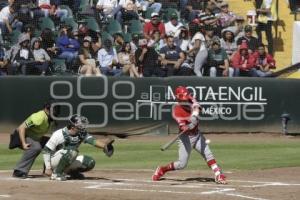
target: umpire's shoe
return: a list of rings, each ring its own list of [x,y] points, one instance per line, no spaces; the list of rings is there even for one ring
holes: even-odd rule
[[[23,172],[19,170],[14,170],[13,175],[12,176],[16,178],[25,179],[27,178],[27,173]]]

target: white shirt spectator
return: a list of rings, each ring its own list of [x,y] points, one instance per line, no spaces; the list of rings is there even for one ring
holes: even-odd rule
[[[178,25],[174,26],[171,21],[167,22],[165,25],[165,29],[166,35],[171,35],[176,37],[176,36],[175,34],[180,30],[178,29],[184,25],[180,22],[177,22],[177,24]]]
[[[201,45],[199,51],[205,50],[206,49],[205,42],[205,38],[203,34],[199,32],[195,34],[189,44],[189,49],[193,49],[193,48],[195,44],[196,40],[200,40],[201,41]]]
[[[116,49],[114,48],[111,49],[110,52],[106,52],[108,51],[104,48],[103,48],[98,51],[98,60],[100,64],[100,67],[110,67],[112,64],[113,60],[117,61],[118,63],[118,59]]]
[[[96,7],[97,6],[101,6],[103,9],[104,14],[111,14],[112,10],[117,7],[118,3],[118,1],[116,0],[98,0]]]
[[[12,21],[13,16],[10,11],[9,8],[9,6],[7,6],[3,8],[0,12],[0,22],[4,22],[6,20],[10,21],[11,19]]]
[[[266,9],[271,9],[272,3],[273,0],[264,0],[263,3],[262,7],[263,6],[265,6]],[[269,21],[273,21],[273,18],[271,12],[267,14],[268,19]]]
[[[46,9],[50,9],[51,8],[51,4],[50,0],[38,0],[38,7],[40,7]]]
[[[141,5],[138,1],[135,1],[135,5],[133,2],[134,1],[128,0],[120,0],[119,3],[120,6],[128,10],[135,10],[133,9],[133,5],[134,5],[138,8],[142,6]]]

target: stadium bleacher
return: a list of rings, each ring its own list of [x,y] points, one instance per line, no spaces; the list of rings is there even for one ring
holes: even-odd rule
[[[138,0],[134,1],[126,0],[119,0],[120,7],[116,6],[119,10],[115,13],[112,8],[110,12],[115,14],[113,16],[105,14],[106,5],[102,4],[103,0],[81,0],[65,1],[61,0],[37,1],[26,1],[11,0],[0,2],[0,8],[2,8],[0,15],[0,23],[5,17],[4,9],[8,6],[14,8],[15,13],[11,13],[9,20],[12,29],[15,21],[20,21],[24,24],[22,30],[4,30],[5,22],[1,27],[1,48],[5,56],[2,57],[1,74],[15,75],[19,74],[23,75],[19,69],[23,64],[25,67],[27,62],[42,62],[33,56],[20,64],[19,60],[12,60],[12,47],[18,45],[20,37],[25,34],[29,34],[30,41],[41,36],[42,32],[50,29],[54,38],[52,50],[44,49],[51,57],[51,65],[45,74],[65,74],[78,75],[78,68],[85,65],[89,67],[88,60],[94,59],[97,65],[101,69],[98,52],[100,49],[105,48],[104,41],[109,39],[112,40],[112,48],[115,52],[116,56],[121,50],[126,51],[121,47],[126,43],[131,43],[131,50],[130,55],[135,58],[127,61],[136,66],[142,77],[144,67],[134,54],[136,50],[143,47],[131,41],[134,34],[139,36],[140,43],[144,38],[144,24],[148,23],[152,23],[152,16],[155,11],[152,1]],[[212,41],[221,39],[221,30],[229,27],[237,28],[236,17],[245,19],[244,27],[248,22],[246,14],[250,10],[254,10],[254,1],[241,1],[242,5],[236,3],[236,0],[189,0],[185,6],[179,4],[183,1],[161,0],[154,1],[160,3],[162,7],[159,13],[159,20],[165,24],[174,19],[174,14],[187,30],[192,26],[196,25],[197,31],[208,41],[205,31],[212,28],[214,31],[214,37]],[[291,52],[291,38],[288,33],[292,32],[292,25],[293,18],[288,9],[286,2],[273,0],[280,8],[279,17],[274,26],[273,30],[276,67],[275,71],[290,65],[291,60],[288,59]],[[167,66],[176,65],[172,62],[182,62],[176,67],[182,68],[186,67],[192,69],[197,59],[197,51],[193,52],[188,49],[183,51],[171,49],[164,53],[160,52],[161,47],[167,46],[166,38],[155,38],[156,29],[151,30],[151,31],[151,38],[147,38],[147,48],[154,48],[158,56],[157,67],[162,68],[166,75]],[[58,37],[64,35],[63,29],[66,28],[65,36],[70,40],[74,39],[73,35],[78,33],[78,42],[81,47],[72,49],[74,45],[68,43],[65,50],[74,53],[74,58],[71,62],[65,57],[59,57],[63,49],[59,49]],[[182,27],[177,27],[174,24],[174,28],[178,33],[172,32],[176,46],[181,45],[184,41],[179,37]],[[90,48],[94,50],[84,49],[83,44],[87,35],[92,38]],[[210,63],[206,63],[201,70],[204,76],[209,76]],[[217,68],[222,71],[222,67],[227,68],[232,66],[229,58],[229,67],[221,61]],[[225,27],[222,24],[221,19],[228,20],[232,18],[234,20]],[[204,7],[203,10],[197,10],[192,6],[195,2]],[[34,27],[32,35],[25,31],[29,24]],[[211,18],[207,19],[201,19],[201,13],[209,13]],[[223,14],[222,7],[226,7],[227,1],[229,6],[229,12]],[[124,68],[120,63],[112,63],[111,67]],[[27,70],[29,74],[40,74],[39,70]],[[14,70],[9,70],[14,62],[19,64]],[[30,42],[28,46],[28,51],[33,53],[36,49],[33,50]],[[120,12],[123,17],[121,20],[115,16]],[[186,75],[186,73],[180,73],[175,71],[173,75]],[[190,49],[192,39],[189,34],[188,38]],[[143,2],[147,2],[150,6],[145,9]],[[217,76],[229,76],[225,73],[218,73]],[[236,33],[243,34],[243,29],[239,30],[237,29]],[[260,70],[255,63],[251,67]],[[184,55],[184,59],[179,57],[181,51]],[[207,50],[212,49],[212,46],[206,45]],[[78,55],[84,55],[84,62]],[[263,36],[263,43],[267,44],[266,40]],[[39,15],[41,10],[44,16]],[[168,54],[172,53],[177,54],[174,56]],[[85,74],[79,70],[79,74]],[[160,31],[158,34],[163,35]],[[194,40],[200,41],[199,38]],[[123,74],[126,75],[125,70]]]

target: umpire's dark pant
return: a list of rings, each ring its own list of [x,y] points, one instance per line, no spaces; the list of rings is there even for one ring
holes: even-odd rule
[[[27,174],[31,168],[35,160],[40,153],[42,149],[42,146],[39,141],[36,141],[28,137],[26,137],[26,143],[30,144],[30,148],[28,150],[24,150],[24,152],[21,158],[17,164],[15,168],[15,170],[18,170],[23,172]]]

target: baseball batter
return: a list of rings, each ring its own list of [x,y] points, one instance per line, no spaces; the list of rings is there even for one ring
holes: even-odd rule
[[[156,170],[152,177],[152,181],[159,181],[162,176],[168,171],[184,169],[187,165],[192,148],[202,155],[202,156],[214,173],[215,177],[215,182],[219,184],[227,184],[225,177],[217,163],[208,145],[204,136],[200,132],[198,127],[199,123],[199,119],[198,117],[201,110],[200,106],[193,97],[189,95],[188,91],[184,86],[179,86],[175,92],[176,98],[178,102],[173,109],[173,117],[176,121],[178,123],[180,132],[186,132],[179,137],[179,159],[165,166],[159,166]]]
[[[96,147],[103,149],[104,153],[109,157],[113,155],[114,149],[112,144],[115,140],[109,139],[103,141],[95,138],[86,132],[86,127],[89,123],[87,118],[83,116],[77,115],[73,115],[70,119],[67,126],[54,132],[53,134],[45,146],[43,152],[44,161],[46,168],[45,174],[49,176],[51,180],[58,180],[62,181],[66,180],[65,174],[70,175],[71,179],[83,179],[84,175],[80,172],[85,172],[93,169],[95,165],[95,160],[89,156],[83,155],[78,155],[78,148],[82,142],[87,143]]]

